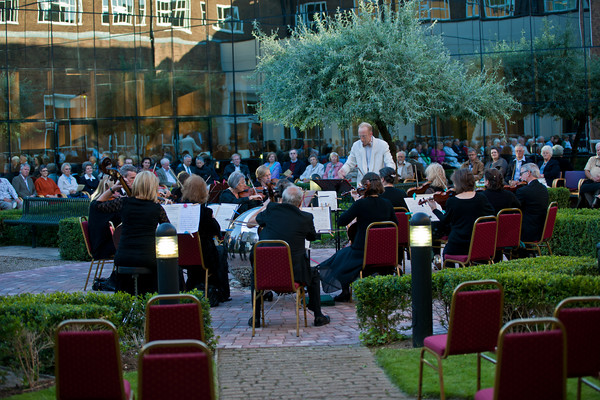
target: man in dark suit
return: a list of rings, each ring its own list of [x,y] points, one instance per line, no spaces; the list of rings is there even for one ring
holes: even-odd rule
[[[187,172],[189,175],[193,175],[194,168],[192,165],[192,156],[186,153],[183,157],[183,162],[177,167],[176,171],[176,175],[183,171]]]
[[[540,239],[543,231],[549,203],[549,197],[547,188],[537,180],[540,176],[539,169],[534,163],[523,164],[521,171],[521,180],[526,181],[527,185],[517,190],[516,195],[521,204],[521,210],[523,215],[521,233],[521,241],[526,242],[536,241]]]
[[[37,194],[34,183],[32,179],[29,175],[30,171],[30,167],[27,163],[23,163],[20,167],[20,173],[12,179],[12,185],[20,198],[32,197],[37,196]]]
[[[317,238],[312,214],[299,210],[303,195],[301,189],[293,185],[285,190],[282,195],[282,203],[270,203],[261,209],[254,219],[250,219],[251,223],[255,222],[263,228],[259,235],[259,240],[284,240],[290,246],[294,276],[296,282],[307,285],[309,298],[308,308],[313,311],[315,316],[314,325],[321,326],[330,323],[330,318],[321,312],[320,295],[320,278],[317,268],[310,268],[310,262],[305,249],[305,240],[313,241]],[[260,316],[257,312],[256,319],[256,325],[260,323]],[[252,327],[252,317],[248,324]]]
[[[284,162],[282,168],[283,173],[289,180],[293,182],[301,176],[306,168],[306,164],[302,160],[298,159],[298,153],[296,149],[289,150],[290,161]],[[289,172],[286,174],[287,170],[291,172],[291,175]]]
[[[250,173],[249,168],[245,165],[241,163],[241,158],[240,154],[234,153],[231,157],[231,163],[226,166],[223,173],[222,179],[227,180],[232,173],[236,171],[241,172],[246,179]]]
[[[525,146],[518,144],[515,149],[516,158],[509,163],[506,173],[505,178],[505,183],[512,185],[520,180],[522,166],[527,163],[525,156]]]

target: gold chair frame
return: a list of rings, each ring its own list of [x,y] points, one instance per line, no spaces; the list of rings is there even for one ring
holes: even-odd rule
[[[548,250],[550,255],[553,255],[549,242],[551,239],[551,237],[544,240],[543,238],[547,227],[550,210],[553,206],[558,208],[558,202],[551,202],[548,207],[542,232],[540,240],[536,242],[523,242],[525,246],[531,249],[537,250],[539,256],[541,256],[541,246],[545,246]],[[556,219],[555,221],[554,223],[556,223]]]
[[[456,260],[447,260],[445,256],[442,266],[442,269],[446,268],[446,262],[459,263],[462,267],[466,267],[472,264],[471,258],[475,237],[476,227],[478,223],[483,222],[496,221],[496,233],[494,241],[494,250],[496,247],[498,226],[498,222],[496,216],[481,216],[475,220],[472,231],[467,260],[463,262]],[[489,259],[487,264],[494,264],[493,256]]]
[[[96,265],[94,280],[101,277],[103,270],[105,264],[113,264],[113,270],[114,268],[114,259],[104,259],[96,260],[92,255],[90,247],[84,231],[82,222],[87,221],[87,217],[79,217],[79,224],[81,232],[84,238],[85,247],[88,254],[91,259],[90,265],[83,291],[86,291],[89,280],[93,266]],[[88,235],[89,233],[89,228],[88,229]],[[89,222],[87,226],[89,227]],[[98,274],[98,269],[100,271]]]
[[[366,232],[364,248],[363,255],[363,264],[360,273],[360,278],[363,279],[363,272],[367,266],[366,262],[367,260],[367,248],[370,230],[375,229],[381,227],[395,227],[395,236],[394,245],[396,250],[395,263],[396,272],[398,276],[401,276],[400,270],[398,266],[398,225],[392,221],[380,221],[378,222],[374,222],[368,225]]]
[[[197,232],[192,235],[197,237],[198,241],[198,249],[200,256],[200,260],[203,271],[204,269],[205,277],[205,296],[208,297],[208,282],[210,274],[210,273],[204,262],[203,253],[199,232]],[[182,266],[185,270],[188,266]]]
[[[504,208],[506,209],[501,209],[497,214],[496,216],[498,224],[497,234],[498,236],[498,232],[500,221],[500,215],[503,214],[520,214],[521,216],[521,223],[519,227],[519,233],[518,237],[520,238],[522,227],[522,211],[518,208]],[[513,252],[514,248],[513,250],[512,248],[508,254],[509,256],[509,260],[512,260]],[[496,244],[498,240],[496,236]]]

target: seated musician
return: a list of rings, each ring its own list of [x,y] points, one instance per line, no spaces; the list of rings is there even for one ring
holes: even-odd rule
[[[240,204],[240,208],[236,211],[240,214],[254,207],[260,206],[262,204],[263,196],[259,194],[253,194],[248,196],[244,196],[244,193],[248,193],[249,189],[246,184],[245,179],[243,174],[239,172],[234,172],[230,174],[228,181],[229,188],[222,192],[219,199],[220,203],[227,203]]]
[[[520,202],[520,206],[523,216],[522,222],[521,237],[521,242],[530,242],[539,240],[542,235],[549,203],[549,197],[547,187],[537,180],[540,176],[539,169],[536,164],[530,163],[522,165],[520,178],[528,184],[516,190],[516,197]],[[521,251],[519,255],[525,255]]]
[[[397,175],[396,171],[390,167],[385,167],[380,170],[379,173],[384,188],[384,192],[380,196],[383,198],[387,199],[392,203],[393,207],[402,207],[407,208],[404,198],[408,197],[405,191],[401,189],[395,188],[394,185],[396,183]]]
[[[305,248],[305,240],[314,241],[317,237],[312,214],[300,210],[303,193],[297,186],[291,184],[283,193],[281,203],[270,202],[267,206],[262,208],[250,221],[263,227],[258,236],[260,240],[284,240],[290,247],[295,282],[308,286],[309,303],[307,307],[314,312],[314,326],[322,326],[330,323],[330,318],[322,313],[320,301],[320,278],[317,268],[311,268]],[[256,325],[260,325],[260,315],[257,306]],[[252,316],[248,322],[252,327]]]
[[[443,192],[448,191],[448,182],[446,176],[445,171],[441,164],[436,162],[432,162],[425,170],[425,175],[426,179],[430,184],[429,188],[427,189],[426,193]]]
[[[105,174],[100,181],[96,190],[92,193],[88,219],[89,233],[91,248],[91,254],[94,259],[106,259],[113,258],[116,251],[114,244],[109,222],[112,222],[115,227],[121,223],[120,213],[116,211],[112,212],[100,212],[98,209],[98,198],[115,184],[111,176]],[[118,196],[118,191],[116,194],[112,194],[109,200],[112,200]]]
[[[61,197],[63,196],[57,184],[49,176],[49,171],[47,165],[41,165],[40,170],[41,176],[36,180],[34,184],[36,189],[37,194],[42,197],[52,198]]]
[[[340,216],[338,222],[338,226],[346,226],[356,218],[357,232],[351,246],[343,248],[327,260],[320,264],[319,268],[324,291],[329,293],[339,290],[343,291],[333,299],[339,302],[346,302],[350,300],[349,286],[359,275],[362,268],[366,231],[369,224],[373,222],[384,221],[391,221],[397,223],[397,221],[392,204],[389,200],[379,197],[384,190],[381,179],[377,174],[371,172],[364,175],[361,181],[362,186],[366,189],[363,197],[354,202],[351,207]]]
[[[504,190],[504,178],[501,170],[495,169],[488,169],[484,172],[485,184],[486,190],[482,192],[486,197],[494,209],[496,215],[501,209],[510,208],[520,208],[520,203],[514,193],[508,190]]]
[[[208,208],[206,204],[208,197],[208,192],[206,182],[199,176],[193,175],[183,181],[182,194],[184,203],[190,203],[201,204],[200,213],[199,232],[204,263],[209,272],[209,286],[214,286],[217,290],[217,299],[221,302],[226,302],[229,298],[229,293],[228,266],[226,262],[223,266],[219,262],[219,257],[217,248],[213,240],[215,236],[220,236],[220,227],[213,215],[212,209]],[[191,290],[204,283],[204,272],[201,265],[195,267],[186,267],[188,270],[188,278],[186,284],[186,290]]]
[[[171,190],[171,194],[170,198],[173,202],[178,203],[183,203],[182,189],[185,182],[190,176],[191,175],[184,171],[180,171],[177,175],[177,179],[179,184],[174,188]]]
[[[457,194],[447,199],[445,213],[441,211],[439,206],[432,198],[428,202],[429,206],[439,219],[442,230],[445,226],[450,229],[448,240],[444,249],[444,255],[464,255],[468,254],[473,226],[476,219],[482,216],[495,215],[494,210],[484,194],[475,191],[475,180],[472,172],[467,169],[457,169],[451,177]]]
[[[214,168],[207,164],[207,160],[202,156],[200,155],[196,157],[195,164],[196,165],[193,169],[193,173],[202,177],[205,181],[207,185],[211,185],[220,180]]]

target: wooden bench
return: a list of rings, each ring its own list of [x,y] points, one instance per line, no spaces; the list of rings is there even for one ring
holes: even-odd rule
[[[23,213],[20,219],[14,220],[5,220],[6,225],[31,225],[32,247],[36,248],[36,225],[51,226],[58,226],[60,221],[65,218],[87,216],[89,211],[90,200],[86,198],[42,198],[33,197],[23,199]]]

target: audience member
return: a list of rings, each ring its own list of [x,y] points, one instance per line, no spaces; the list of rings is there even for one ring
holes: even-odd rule
[[[20,167],[20,171],[19,175],[15,176],[12,181],[12,185],[15,190],[20,198],[34,197],[37,196],[36,188],[32,179],[29,175],[30,171],[30,167],[28,163],[23,163]]]

